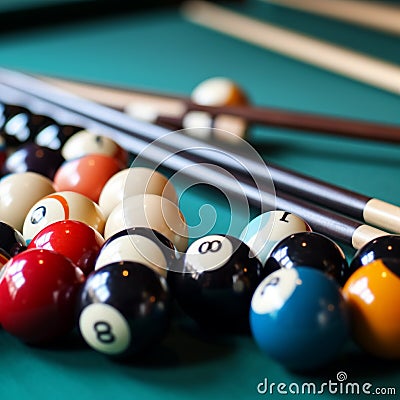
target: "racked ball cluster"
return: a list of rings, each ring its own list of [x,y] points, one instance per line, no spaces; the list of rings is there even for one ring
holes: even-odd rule
[[[60,339],[77,327],[84,341],[95,350],[115,359],[135,357],[158,343],[167,335],[176,304],[203,330],[229,333],[248,332],[265,355],[291,369],[300,370],[314,369],[335,360],[351,337],[364,350],[377,356],[398,359],[400,355],[400,316],[398,306],[400,287],[400,236],[390,235],[374,240],[359,250],[349,265],[340,246],[327,237],[313,231],[307,222],[285,210],[272,211],[259,216],[249,223],[237,237],[218,232],[196,239],[189,245],[188,227],[178,204],[178,194],[168,178],[152,169],[127,166],[128,153],[112,139],[72,126],[60,126],[50,118],[33,114],[23,107],[2,105],[0,112],[1,137],[8,147],[9,155],[2,154],[4,176],[0,182],[0,323],[6,331],[29,344],[44,344]]]

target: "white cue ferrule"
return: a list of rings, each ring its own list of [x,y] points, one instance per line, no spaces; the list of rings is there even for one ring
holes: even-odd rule
[[[388,233],[379,229],[366,225],[361,225],[357,228],[356,228],[353,234],[352,239],[352,247],[358,250],[359,249],[369,242],[378,237],[388,235]]]
[[[363,215],[364,220],[367,224],[371,224],[382,228],[395,233],[400,233],[400,207],[388,203],[374,198],[369,200],[364,208]]]

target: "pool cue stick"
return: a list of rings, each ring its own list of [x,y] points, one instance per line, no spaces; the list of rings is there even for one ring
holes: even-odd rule
[[[58,121],[70,123],[72,118],[73,123],[104,134],[109,135],[127,149],[135,154],[143,153],[148,161],[158,164],[163,160],[162,166],[173,171],[179,170],[183,171],[183,175],[196,181],[208,182],[217,187],[227,194],[240,197],[244,194],[250,205],[258,207],[261,211],[271,209],[280,209],[295,213],[306,220],[314,230],[350,245],[357,250],[370,240],[389,233],[370,226],[296,198],[283,192],[274,196],[269,186],[265,187],[256,185],[251,177],[243,171],[228,172],[224,173],[201,163],[211,161],[203,158],[197,154],[182,150],[179,146],[175,148],[176,153],[172,155],[170,146],[158,142],[151,152],[142,152],[153,140],[154,135],[159,137],[170,132],[164,128],[140,121],[136,121],[122,113],[113,109],[73,96],[67,92],[59,91],[48,85],[24,75],[0,69],[0,99],[4,101],[16,101],[35,112],[41,112],[45,110]],[[183,135],[175,134],[177,139]]]
[[[269,171],[276,187],[284,191],[332,209],[368,224],[380,227],[391,232],[400,233],[400,208],[382,200],[363,195],[347,189],[339,187],[306,175],[283,168],[268,162]],[[258,165],[253,165],[252,170],[255,175],[261,178],[263,171],[257,171]],[[251,160],[245,160],[244,163],[251,164]],[[195,146],[196,142],[189,144]]]
[[[80,96],[124,111],[131,104],[144,104],[140,107],[144,110],[153,106],[155,110],[162,110],[162,114],[154,113],[149,122],[170,126],[178,129],[182,128],[182,118],[189,111],[202,111],[207,113],[213,118],[224,115],[231,115],[242,118],[250,123],[311,132],[320,134],[324,133],[348,137],[392,143],[400,143],[400,126],[327,116],[283,110],[269,107],[257,107],[249,105],[237,106],[205,106],[194,103],[187,97],[170,94],[115,87],[85,82],[68,80],[60,78],[39,76],[43,80]]]
[[[261,0],[261,1],[272,4],[314,14],[347,22],[390,34],[400,35],[400,8],[394,5],[387,3],[370,1],[352,0]]]
[[[400,94],[400,67],[388,62],[326,42],[255,19],[205,1],[186,1],[182,7],[182,12],[186,19],[196,24],[230,36],[263,48],[295,59],[323,69],[395,94]]]

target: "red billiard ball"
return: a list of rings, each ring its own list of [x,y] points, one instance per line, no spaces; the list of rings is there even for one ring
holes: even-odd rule
[[[28,245],[28,249],[35,248],[41,248],[55,251],[62,254],[67,257],[87,275],[94,269],[95,264],[97,257],[104,242],[104,238],[94,229],[85,223],[73,220],[62,220],[51,224],[40,231],[32,240]]]
[[[78,292],[84,280],[84,276],[81,270],[68,259],[59,253],[43,249],[29,249],[15,256],[3,267],[0,283],[0,321],[5,331],[29,344],[43,344],[57,339],[71,331],[75,323],[75,308]]]

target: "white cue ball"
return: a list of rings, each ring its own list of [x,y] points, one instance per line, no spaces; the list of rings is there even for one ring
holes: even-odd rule
[[[174,244],[178,251],[183,252],[186,250],[188,243],[188,228],[184,217],[177,205],[166,198],[152,194],[145,194],[128,197],[119,203],[110,214],[106,222],[104,234],[106,240],[114,234],[124,229],[135,227],[147,227],[155,230],[163,235],[167,238]]]
[[[150,168],[140,167],[134,167],[122,170],[109,179],[103,188],[99,198],[99,206],[107,219],[111,212],[124,198],[126,198],[137,195],[146,194],[153,194],[164,197],[177,205],[178,199],[177,194],[173,185],[164,175]]]

